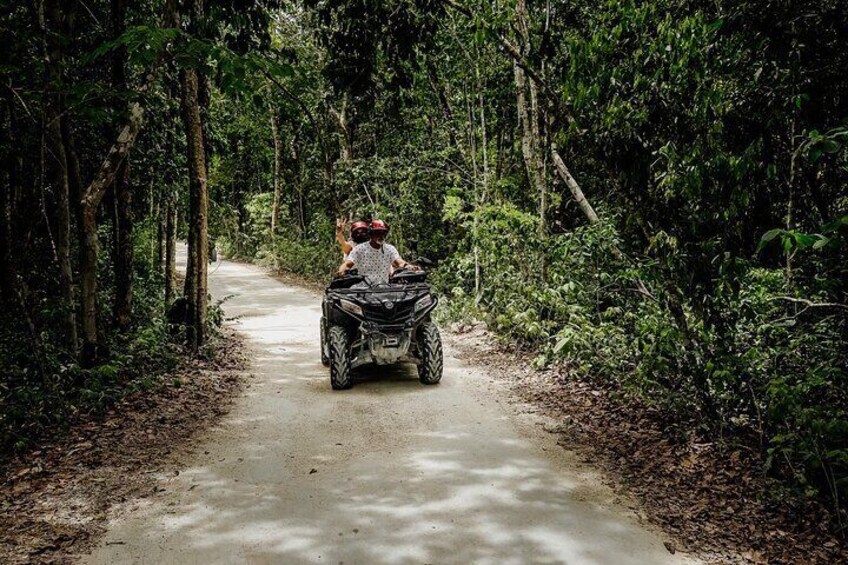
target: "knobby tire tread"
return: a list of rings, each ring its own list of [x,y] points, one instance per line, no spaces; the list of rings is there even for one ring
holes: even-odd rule
[[[349,338],[345,328],[338,326],[330,326],[328,333],[328,337],[330,352],[330,373],[331,385],[334,390],[343,390],[352,387],[352,377],[350,364],[349,343]]]
[[[320,333],[320,347],[321,361],[323,366],[328,367],[330,364],[330,359],[327,353],[328,346],[327,345],[327,334],[326,321],[322,316],[321,320]]]
[[[443,371],[443,353],[441,339],[437,326],[431,322],[422,326],[419,332],[419,346],[421,349],[421,362],[418,368],[419,380],[422,384],[431,385],[437,384],[441,380]]]

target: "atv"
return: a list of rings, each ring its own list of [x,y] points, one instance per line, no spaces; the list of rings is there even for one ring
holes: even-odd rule
[[[394,272],[388,283],[373,284],[354,270],[331,281],[326,291],[322,306],[321,331],[321,358],[324,365],[329,366],[331,386],[335,391],[352,387],[352,369],[369,363],[384,365],[410,361],[417,365],[419,380],[422,384],[433,385],[441,380],[443,368],[442,344],[438,329],[431,319],[431,313],[438,303],[438,298],[432,295],[424,272],[401,269]]]

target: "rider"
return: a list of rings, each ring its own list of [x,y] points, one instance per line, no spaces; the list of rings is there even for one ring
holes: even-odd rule
[[[343,228],[346,220],[338,219],[336,225],[336,239],[342,249],[345,261],[355,245],[368,241],[369,237],[369,227],[367,222],[361,220],[354,222],[351,226],[351,237],[352,241],[346,241],[343,236]]]
[[[381,220],[372,220],[370,227],[370,241],[358,244],[353,249],[339,268],[338,275],[342,276],[349,270],[356,267],[360,275],[364,276],[374,283],[387,283],[392,269],[409,268],[418,271],[418,267],[406,262],[400,255],[395,247],[384,242],[389,230],[388,224]]]

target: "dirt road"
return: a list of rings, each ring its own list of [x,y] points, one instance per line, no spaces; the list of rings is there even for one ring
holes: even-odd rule
[[[494,390],[490,378],[446,352],[444,379],[437,387],[420,386],[413,366],[368,370],[351,391],[331,392],[327,371],[320,363],[318,348],[319,295],[272,280],[258,268],[224,261],[210,275],[210,290],[217,299],[232,295],[224,309],[251,346],[255,379],[223,423],[200,438],[178,476],[161,477],[156,496],[126,505],[112,520],[99,548],[86,560],[91,563],[348,563],[564,563],[655,564],[684,562],[664,549],[661,537],[637,524],[632,512],[610,502],[616,497],[526,417],[519,416]]]

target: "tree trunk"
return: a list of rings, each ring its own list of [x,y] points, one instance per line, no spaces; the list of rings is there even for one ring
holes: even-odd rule
[[[12,215],[13,211],[12,164],[12,153],[11,136],[7,124],[7,114],[13,111],[5,98],[0,104],[0,148],[7,148],[0,159],[0,284],[3,290],[0,294],[0,305],[8,298],[11,302],[12,276]]]
[[[207,276],[208,242],[207,210],[208,204],[205,155],[198,92],[198,75],[192,68],[181,72],[181,106],[187,142],[187,161],[189,169],[190,196],[189,201],[189,262],[186,277],[186,283],[188,343],[196,351],[204,340],[207,304]]]
[[[532,147],[532,136],[529,124],[529,115],[528,106],[526,98],[526,81],[524,72],[518,65],[514,65],[514,80],[516,87],[518,121],[520,125],[522,134],[521,141],[522,154],[526,173],[531,185],[535,188],[535,177],[533,164]]]
[[[342,99],[341,109],[337,111],[333,108],[329,109],[335,118],[336,118],[340,136],[340,150],[342,162],[350,162],[353,158],[353,136],[352,127],[348,119],[348,106],[349,94],[345,92]]]
[[[533,81],[529,81],[530,101],[530,114],[533,154],[533,162],[534,172],[538,192],[539,204],[540,233],[543,235],[547,233],[547,183],[543,153],[543,144],[539,124],[541,120],[541,115],[539,105],[539,98],[537,94],[537,87]]]
[[[82,325],[84,342],[82,358],[84,366],[90,366],[95,363],[99,354],[98,350],[97,311],[97,267],[99,248],[96,217],[97,208],[93,206],[85,206],[82,211],[82,229],[84,237],[80,243],[80,273],[82,292]]]
[[[599,221],[598,217],[593,208],[586,198],[577,182],[570,173],[557,151],[556,145],[551,142],[551,153],[552,159],[559,174],[568,187],[581,210],[587,218],[590,224],[595,224]]]
[[[481,142],[482,156],[482,171],[481,186],[476,198],[477,202],[477,206],[483,206],[487,199],[487,194],[489,186],[489,172],[488,143],[487,128],[485,112],[485,103],[483,95],[483,86],[480,80],[479,64],[475,63],[476,84],[477,84],[480,119]]]
[[[133,240],[132,195],[130,186],[128,165],[126,161],[121,166],[115,181],[115,216],[116,226],[115,251],[115,292],[113,308],[113,317],[115,325],[119,331],[126,331],[131,324],[133,288],[133,265],[134,257]]]
[[[279,118],[275,109],[271,109],[271,124],[274,148],[274,164],[273,181],[274,191],[271,222],[271,229],[272,237],[275,233],[280,209],[281,183],[282,143],[279,130]]]
[[[303,184],[303,168],[297,147],[297,136],[292,135],[290,139],[289,145],[297,196],[296,211],[301,235],[304,235],[306,231],[305,218],[305,208]],[[329,175],[328,182],[332,184],[332,162],[329,162],[329,171],[325,170],[325,175]]]
[[[62,11],[58,0],[47,0],[44,4],[39,6],[39,20],[44,36],[45,66],[47,74],[46,129],[51,149],[53,178],[53,182],[56,195],[56,225],[54,231],[56,255],[58,260],[61,288],[65,311],[63,318],[68,349],[75,355],[78,343],[72,267],[70,258],[71,246],[71,222],[68,169],[68,161],[62,137],[61,120],[64,109],[62,55],[60,39],[62,16]]]
[[[166,207],[165,224],[165,299],[166,305],[170,305],[175,298],[177,281],[176,276],[176,241],[177,221],[176,206],[172,197],[169,197]]]
[[[129,120],[122,130],[101,166],[95,178],[85,190],[82,200],[82,235],[80,243],[80,271],[82,294],[83,359],[86,364],[93,364],[98,357],[97,306],[96,302],[97,290],[97,277],[99,246],[96,217],[99,205],[107,189],[113,182],[120,166],[126,157],[135,140],[142,123],[143,109],[139,104],[134,104],[131,109]]]
[[[165,235],[167,216],[167,205],[163,207],[161,196],[157,203],[155,211],[151,212],[152,217],[157,218],[157,234],[155,248],[153,251],[152,259],[155,263],[155,273],[162,273],[165,259]],[[151,199],[153,196],[153,189],[151,186]]]
[[[444,119],[448,129],[448,133],[451,145],[457,149],[464,162],[467,158],[464,145],[459,142],[453,114],[447,94],[439,79],[438,73],[435,65],[428,57],[426,64],[429,82],[432,89],[436,95],[440,105]]]
[[[114,184],[115,206],[115,239],[114,243],[115,293],[113,307],[113,320],[119,331],[126,331],[130,326],[132,311],[133,283],[133,263],[134,259],[133,240],[132,196],[129,178],[129,164],[127,158],[119,165]],[[126,89],[126,49],[122,47],[114,51],[112,61],[112,86],[117,93]],[[118,38],[125,31],[126,0],[111,0],[111,22],[113,38]]]
[[[522,129],[522,151],[528,176],[539,200],[540,233],[546,233],[547,197],[547,191],[540,130],[539,126],[540,120],[539,102],[536,83],[532,80],[527,81],[525,69],[515,61],[514,66],[514,80],[516,85],[518,114]],[[521,56],[523,60],[530,51],[529,18],[527,7],[525,0],[519,0],[516,5],[516,22],[519,33]],[[529,102],[527,95],[529,89]]]

